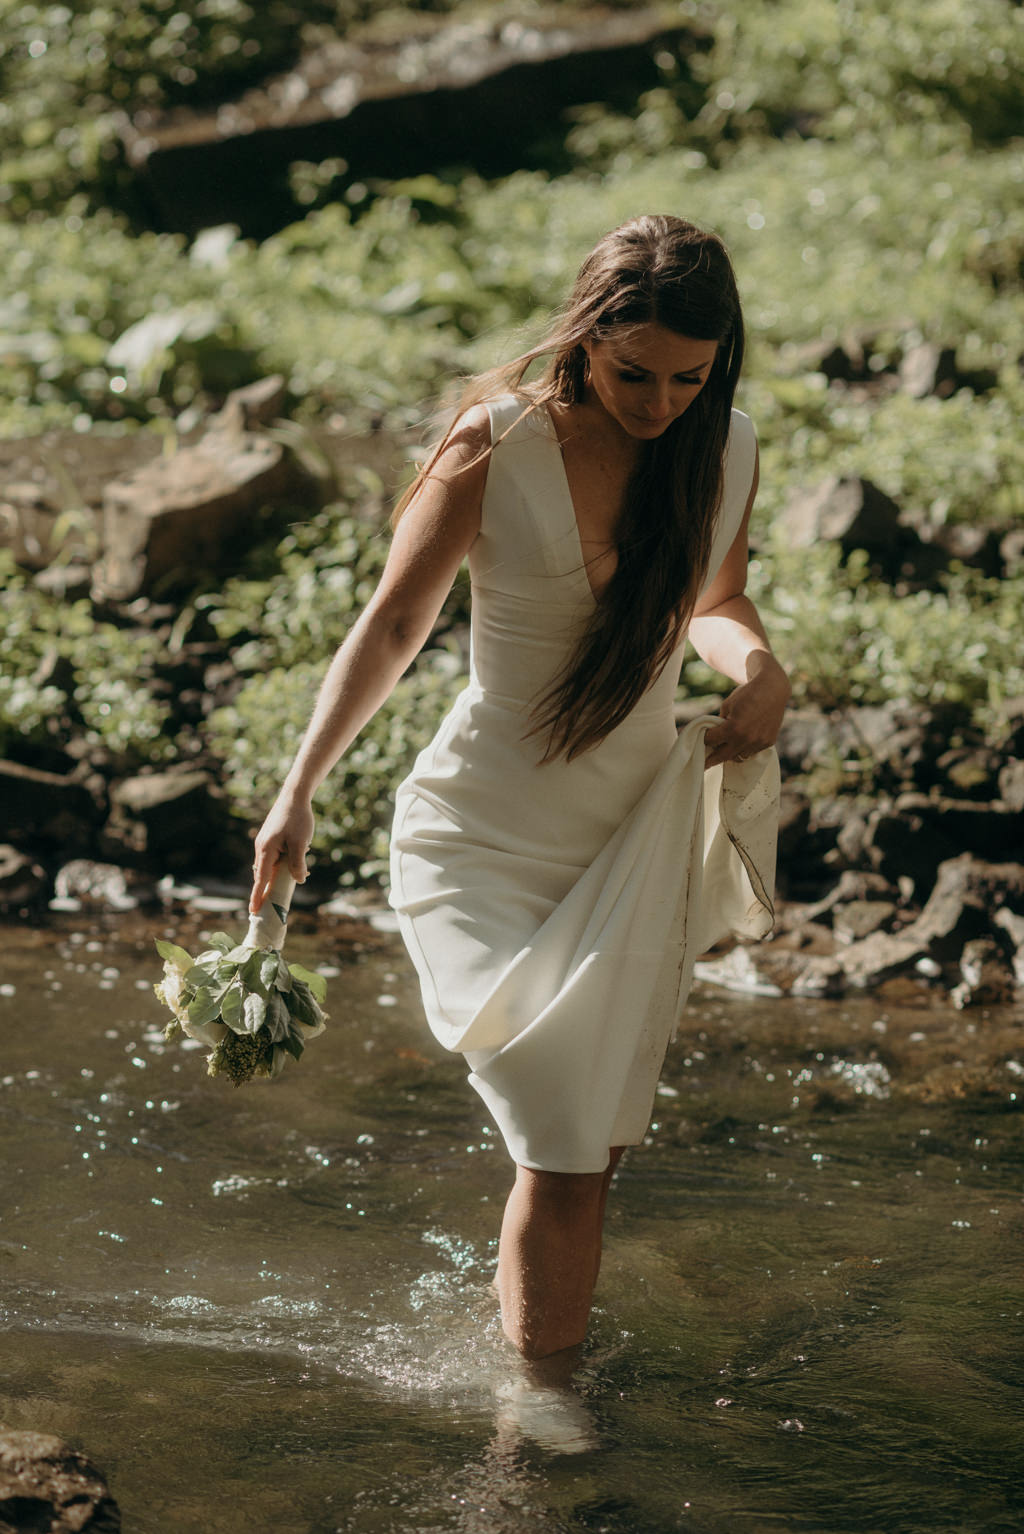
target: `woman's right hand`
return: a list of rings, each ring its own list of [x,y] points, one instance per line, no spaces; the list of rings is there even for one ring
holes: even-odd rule
[[[283,861],[298,884],[306,881],[306,853],[311,842],[314,829],[314,817],[309,799],[295,799],[282,793],[274,803],[255,840],[254,877],[248,910],[254,914],[259,911],[267,896],[278,864]]]

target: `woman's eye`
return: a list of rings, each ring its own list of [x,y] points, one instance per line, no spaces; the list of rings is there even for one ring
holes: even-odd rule
[[[621,381],[628,383],[638,383],[643,381],[643,375],[623,370],[620,370],[618,376]]]

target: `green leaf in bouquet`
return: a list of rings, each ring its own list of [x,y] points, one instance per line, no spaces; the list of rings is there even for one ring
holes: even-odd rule
[[[291,1018],[286,1004],[280,993],[273,992],[267,1005],[266,1027],[272,1042],[277,1043],[282,1042],[287,1036],[291,1028]]]
[[[262,950],[256,949],[250,952],[245,962],[239,970],[239,977],[243,990],[259,994],[263,994],[263,990],[260,973],[264,956]]]
[[[270,951],[263,954],[260,969],[260,983],[268,992],[276,985],[280,956],[276,951]]]
[[[254,1036],[266,1022],[267,1004],[265,998],[256,993],[251,992],[245,996],[243,1004],[243,1017],[245,1032]]]
[[[197,991],[187,1010],[189,1021],[194,1024],[200,1026],[207,1024],[216,1020],[219,1016],[221,1008],[221,999],[219,993],[208,987],[201,987]]]
[[[227,959],[222,959],[215,965],[215,972],[219,980],[226,984],[231,982],[237,974],[239,968],[238,964]]]
[[[243,964],[253,955],[254,951],[248,944],[244,943],[231,947],[225,954],[225,958],[237,964]]]
[[[306,969],[303,965],[293,963],[289,966],[293,979],[300,981],[305,985],[316,999],[318,1003],[323,1004],[326,999],[327,987],[326,979],[321,975]]]
[[[319,1009],[307,985],[303,981],[293,978],[293,988],[285,997],[289,1012],[294,1019],[314,1028],[320,1020]]]
[[[246,1032],[243,1017],[243,996],[240,988],[232,984],[223,995],[220,1015],[221,1019],[227,1027],[237,1033]]]
[[[188,971],[184,977],[184,984],[191,986],[197,991],[201,988],[217,987],[217,977],[213,970],[197,962]]]
[[[277,973],[274,984],[278,992],[289,992],[292,987],[292,978],[289,966],[281,954],[279,955]]]
[[[178,945],[166,940],[158,939],[155,945],[160,956],[185,972],[192,967],[194,962],[190,954]]]
[[[282,1045],[294,1059],[298,1060],[301,1056],[304,1050],[304,1044],[300,1035],[290,1031],[282,1041]]]
[[[216,950],[222,955],[226,956],[234,949],[235,945],[234,940],[227,934],[223,932],[216,932],[211,934],[209,940],[211,947]]]

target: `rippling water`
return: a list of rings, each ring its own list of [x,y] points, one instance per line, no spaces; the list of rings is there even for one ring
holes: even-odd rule
[[[104,931],[2,929],[0,1119],[4,1174],[0,1301],[5,1332],[0,1421],[62,1434],[103,1467],[132,1534],[288,1534],[572,1531],[665,1534],[672,1530],[892,1534],[945,1529],[991,1534],[1024,1527],[1024,1288],[1021,1278],[1024,1052],[1020,1011],[953,1014],[906,987],[882,1000],[800,1004],[699,993],[669,1059],[649,1144],[629,1154],[615,1183],[593,1330],[572,1394],[525,1379],[502,1339],[490,1284],[508,1171],[504,1153],[456,1059],[442,1054],[421,1026],[412,976],[394,939],[368,933],[293,935],[294,957],[332,965],[329,1030],[279,1082],[236,1090],[204,1076],[202,1053],[163,1042],[153,935],[195,935],[128,917]]]

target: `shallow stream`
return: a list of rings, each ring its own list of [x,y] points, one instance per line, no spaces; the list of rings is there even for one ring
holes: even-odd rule
[[[290,954],[330,968],[330,1029],[278,1082],[239,1089],[205,1078],[202,1051],[163,1042],[154,935],[194,942],[200,924],[128,918],[41,930],[0,928],[0,1144],[4,1165],[0,1258],[0,1422],[60,1434],[99,1462],[123,1511],[125,1534],[433,1534],[805,1532],[815,1534],[1019,1531],[1024,1524],[1024,1284],[1022,1280],[1024,1044],[1021,1010],[954,1013],[911,985],[853,1002],[779,1002],[698,990],[667,1065],[648,1144],[627,1155],[613,1188],[597,1311],[572,1395],[524,1380],[501,1337],[490,1283],[508,1170],[504,1152],[457,1061],[436,1047],[421,1023],[413,976],[394,937],[350,924],[292,934]]]

